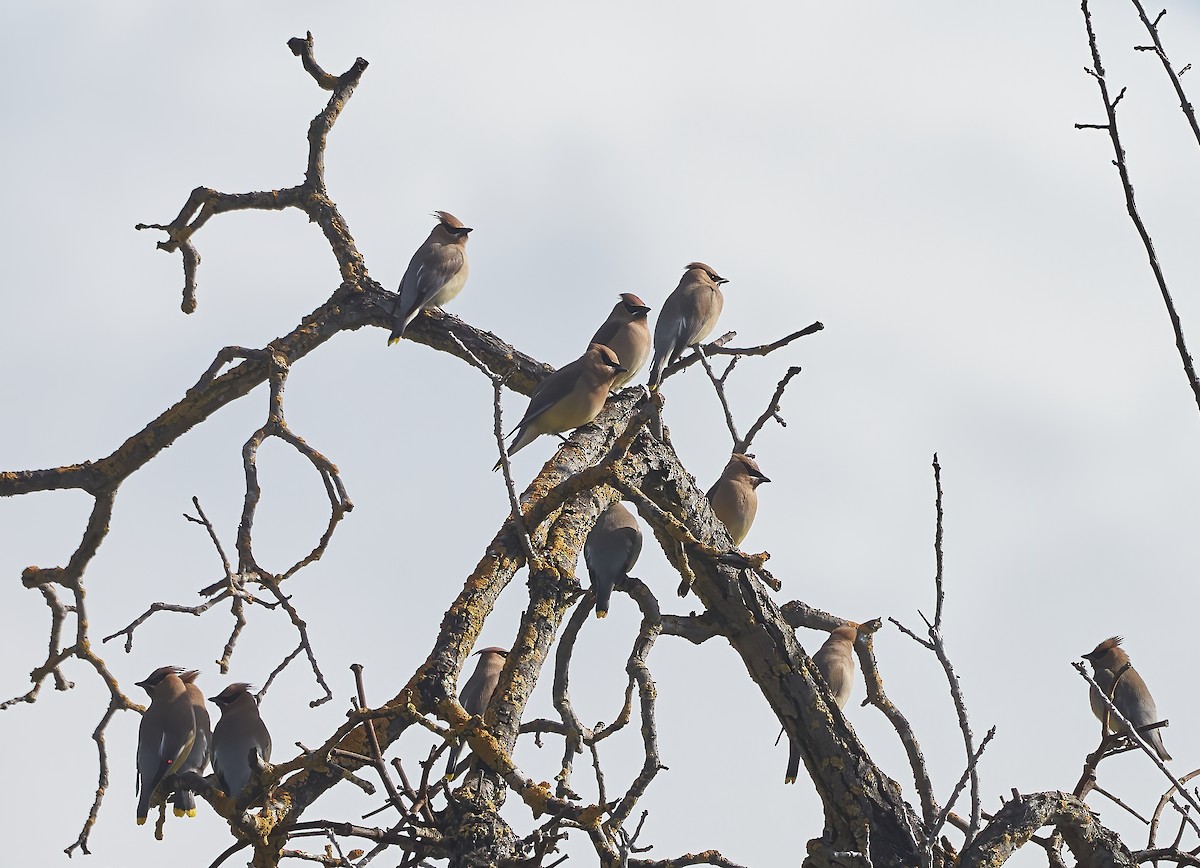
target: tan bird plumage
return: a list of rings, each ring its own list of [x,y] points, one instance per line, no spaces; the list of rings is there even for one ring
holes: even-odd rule
[[[855,672],[854,645],[857,635],[857,627],[852,624],[846,624],[832,630],[829,636],[812,658],[827,685],[837,707],[844,710],[852,692]],[[800,756],[793,743],[790,751],[788,767],[785,776],[785,783],[794,783],[799,770]]]
[[[1141,728],[1159,721],[1155,703],[1144,681],[1131,665],[1118,679],[1118,674],[1129,661],[1129,655],[1120,647],[1121,637],[1115,636],[1101,642],[1096,648],[1084,656],[1092,665],[1095,681],[1112,699],[1115,706],[1155,751],[1164,762],[1173,759],[1163,745],[1161,729],[1142,731]],[[1089,687],[1090,705],[1097,719],[1108,722],[1108,728],[1113,732],[1128,732],[1127,728],[1119,723],[1095,687]]]
[[[439,220],[426,240],[413,255],[397,290],[399,297],[393,313],[393,328],[388,340],[389,345],[398,341],[410,323],[426,308],[442,306],[455,298],[461,291],[467,279],[468,269],[465,247],[468,235],[472,230],[447,211],[437,211],[433,213]]]
[[[619,302],[614,306],[607,319],[591,339],[591,343],[606,345],[615,352],[621,364],[627,370],[617,375],[611,387],[612,392],[622,388],[634,378],[645,365],[651,351],[651,338],[647,317],[650,308],[637,296],[631,293],[621,293]]]
[[[625,371],[616,354],[606,346],[592,343],[581,357],[547,376],[534,390],[527,411],[516,427],[517,435],[507,451],[511,457],[543,433],[557,434],[579,427],[594,420],[603,407],[613,380],[619,374]],[[498,461],[493,470],[501,466]]]
[[[496,689],[499,677],[509,651],[500,647],[489,647],[475,653],[480,657],[475,669],[460,693],[460,702],[466,711],[473,716],[483,715]],[[447,778],[452,779],[456,776],[456,767],[462,748],[462,744],[460,740],[451,746],[446,773]]]
[[[756,490],[757,486],[772,481],[764,475],[755,461],[746,455],[733,453],[721,476],[706,494],[715,514],[726,526],[735,544],[739,545],[748,533],[755,519],[758,501]]]
[[[719,287],[728,281],[717,274],[711,267],[699,262],[692,262],[687,267],[678,285],[663,304],[655,326],[653,343],[654,357],[649,382],[651,389],[658,388],[665,367],[678,359],[685,349],[703,341],[715,327],[723,307],[723,294]]]
[[[200,672],[194,670],[180,673],[179,677],[183,681],[192,709],[196,728],[194,742],[186,760],[181,763],[175,774],[179,776],[188,771],[203,775],[209,761],[211,741],[211,723],[202,692],[195,682]],[[196,806],[194,793],[189,789],[177,786],[173,796],[174,814],[178,817],[196,817]]]
[[[184,764],[194,744],[196,732],[194,713],[185,685],[178,675],[183,671],[177,667],[168,666],[157,669],[137,685],[143,687],[152,699],[140,722],[137,758],[137,783],[139,794],[136,819],[139,826],[145,824],[156,789],[161,788],[165,791],[171,784],[171,779]]]
[[[608,612],[612,590],[616,583],[628,577],[629,572],[637,562],[643,543],[641,531],[633,514],[618,501],[614,501],[600,516],[585,541],[583,552],[595,598],[595,610],[597,618],[605,618]]]

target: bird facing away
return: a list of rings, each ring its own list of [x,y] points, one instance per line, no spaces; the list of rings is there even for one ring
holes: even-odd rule
[[[517,435],[507,451],[511,457],[543,433],[558,434],[592,422],[602,409],[614,378],[626,370],[614,352],[607,346],[592,343],[581,357],[552,373],[540,382],[533,392],[528,408],[516,427]],[[501,465],[498,461],[493,470],[499,469]]]
[[[721,476],[707,493],[707,497],[716,516],[724,523],[736,545],[740,545],[748,533],[755,519],[758,501],[756,490],[757,486],[772,481],[763,474],[755,461],[744,454],[733,453]]]
[[[650,308],[637,296],[631,293],[621,293],[619,302],[614,306],[607,319],[591,339],[591,343],[606,345],[615,352],[625,370],[614,379],[610,390],[616,391],[622,388],[636,376],[644,366],[650,353],[651,339],[647,317]]]
[[[221,711],[221,716],[212,732],[212,765],[219,784],[227,796],[237,800],[252,777],[251,753],[255,752],[263,762],[269,761],[271,754],[271,737],[260,716],[257,702],[247,683],[233,683],[224,688],[220,693],[210,699]]]
[[[184,772],[193,771],[202,776],[209,762],[210,747],[212,738],[210,719],[203,694],[195,682],[200,672],[193,670],[178,674],[183,683],[192,706],[196,730],[194,742],[186,760],[180,764],[174,775],[181,776]],[[177,787],[173,796],[174,813],[178,817],[196,817],[196,806],[194,793],[190,790],[182,787]]]
[[[453,300],[463,289],[469,273],[465,249],[468,235],[472,230],[447,211],[434,211],[439,220],[426,240],[413,255],[398,288],[399,299],[393,313],[393,328],[388,340],[389,345],[398,341],[410,323],[426,308],[439,307]]]
[[[1115,636],[1105,640],[1084,656],[1092,665],[1095,681],[1106,694],[1110,695],[1116,707],[1155,751],[1161,760],[1168,761],[1172,759],[1163,744],[1160,729],[1141,731],[1142,727],[1159,721],[1155,703],[1144,681],[1132,666],[1117,678],[1121,670],[1129,661],[1129,655],[1120,647],[1121,637]],[[1108,729],[1118,733],[1127,733],[1128,729],[1117,721],[1095,686],[1089,690],[1090,705],[1096,717],[1103,722],[1108,719]]]
[[[473,716],[481,716],[485,711],[497,686],[499,677],[509,651],[500,647],[488,647],[475,653],[480,657],[475,669],[460,693],[459,700],[465,710]],[[456,742],[451,746],[447,766],[446,777],[451,780],[457,775],[456,767],[462,748],[462,742]]]
[[[599,517],[586,539],[583,551],[595,598],[595,610],[597,618],[605,618],[608,613],[611,594],[615,584],[627,578],[630,571],[636,563],[642,549],[643,539],[635,517],[618,501],[614,501]]]
[[[649,382],[651,389],[657,389],[666,366],[679,359],[684,350],[703,341],[715,327],[723,307],[723,295],[719,285],[729,282],[704,263],[692,262],[687,267],[678,285],[663,304],[655,326],[653,343],[654,355]]]
[[[146,821],[153,795],[159,786],[167,783],[186,762],[195,740],[196,728],[192,705],[178,667],[167,666],[157,669],[138,684],[150,695],[151,701],[140,722],[137,758],[137,782],[139,793],[137,812],[137,823],[142,826]]]
[[[812,658],[827,685],[836,705],[840,709],[844,708],[852,692],[855,669],[853,645],[857,636],[857,628],[850,623],[831,630],[829,637]],[[794,783],[798,773],[800,761],[800,754],[793,743],[790,751],[788,768],[785,777],[785,783]]]
[[[857,627],[848,624],[839,627],[830,632],[830,636],[812,658],[822,675],[839,709],[844,709],[852,691],[855,671],[854,652],[854,643],[857,636]]]

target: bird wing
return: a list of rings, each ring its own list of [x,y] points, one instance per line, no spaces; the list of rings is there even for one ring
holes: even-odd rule
[[[516,428],[525,428],[537,418],[569,395],[575,387],[578,379],[575,373],[583,360],[577,360],[548,375],[535,389],[531,397],[529,406]]]
[[[438,245],[424,255],[420,252],[414,256],[401,282],[399,290],[401,315],[407,322],[462,268],[465,256],[461,247],[454,245]]]
[[[623,323],[611,318],[606,320],[592,338],[590,343],[597,343],[612,347],[610,342],[615,338]]]

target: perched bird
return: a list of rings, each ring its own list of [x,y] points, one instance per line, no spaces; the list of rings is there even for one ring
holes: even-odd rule
[[[271,753],[271,737],[260,716],[257,702],[247,683],[233,683],[224,688],[219,694],[209,699],[221,709],[221,716],[212,732],[212,764],[219,784],[226,795],[237,800],[252,776],[251,753],[255,752],[263,762],[269,761]]]
[[[1159,721],[1155,703],[1144,681],[1132,666],[1119,674],[1129,661],[1129,655],[1120,647],[1121,637],[1115,636],[1105,640],[1084,656],[1092,665],[1096,682],[1106,695],[1110,695],[1115,706],[1155,751],[1161,760],[1168,761],[1172,759],[1163,744],[1160,729],[1142,731],[1142,727]],[[1117,721],[1111,710],[1095,687],[1091,687],[1089,699],[1094,714],[1101,722],[1108,721],[1108,727],[1112,732],[1127,733],[1128,729]]]
[[[610,388],[613,392],[622,388],[635,377],[645,365],[651,349],[651,338],[647,320],[647,315],[650,309],[639,297],[631,293],[621,293],[619,302],[614,306],[607,319],[591,339],[591,343],[605,345],[614,351],[625,370],[615,378]]]
[[[196,727],[193,708],[178,667],[167,666],[157,669],[138,684],[150,695],[151,701],[140,722],[137,758],[137,785],[140,792],[137,809],[137,822],[140,826],[146,822],[152,797],[159,786],[164,785],[183,767],[194,745],[196,734]]]
[[[205,699],[195,680],[200,673],[194,670],[178,674],[183,682],[193,711],[196,731],[193,745],[186,760],[180,764],[174,775],[179,776],[188,771],[193,771],[202,776],[209,762],[210,747],[212,738],[210,719],[205,703]],[[192,817],[196,816],[196,806],[194,793],[190,790],[182,787],[177,787],[173,796],[174,814],[178,817],[187,816]]]
[[[467,279],[468,269],[465,247],[468,235],[472,230],[447,211],[434,211],[439,220],[426,240],[413,255],[398,288],[399,300],[393,315],[393,328],[388,340],[389,345],[399,341],[407,327],[423,309],[442,306],[455,298],[461,291]]]
[[[740,453],[733,453],[721,476],[706,494],[715,514],[726,526],[735,544],[739,545],[748,533],[755,519],[758,501],[756,490],[757,486],[772,481],[763,474],[754,460]]]
[[[507,452],[511,457],[543,433],[556,434],[582,426],[594,420],[603,407],[614,378],[627,370],[608,346],[592,343],[581,357],[549,375],[535,388],[524,416],[514,429],[518,433]],[[493,470],[499,469],[501,465],[498,461]]]
[[[855,671],[854,652],[854,643],[857,636],[857,626],[847,624],[833,630],[828,638],[812,658],[820,671],[839,709],[844,709],[852,691]]]
[[[475,653],[480,658],[473,673],[460,693],[459,700],[466,711],[473,716],[481,716],[485,711],[496,688],[500,674],[509,651],[500,647],[488,647]],[[457,774],[456,767],[462,747],[461,741],[451,745],[447,766],[446,777],[452,780]]]
[[[643,539],[635,517],[618,501],[614,501],[600,516],[585,541],[583,552],[595,597],[595,610],[597,618],[605,618],[608,613],[611,594],[615,583],[628,577],[629,572],[636,563],[641,551]]]
[[[844,709],[852,691],[855,668],[853,647],[857,634],[857,628],[850,623],[831,630],[829,637],[812,657],[839,709]],[[785,783],[794,783],[798,773],[800,761],[800,754],[793,743],[790,751],[788,768],[785,777]]]
[[[665,367],[678,359],[686,348],[699,344],[715,327],[723,306],[723,295],[719,287],[728,281],[718,275],[711,267],[699,262],[692,262],[687,267],[678,285],[663,304],[654,331],[654,355],[649,382],[651,389],[658,388]]]

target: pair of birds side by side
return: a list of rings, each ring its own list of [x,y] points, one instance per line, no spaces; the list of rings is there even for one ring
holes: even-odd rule
[[[633,293],[625,293],[593,337],[584,355],[548,376],[534,389],[528,408],[515,429],[516,436],[507,452],[510,457],[542,434],[560,434],[594,421],[602,409],[609,393],[628,385],[642,369],[653,347],[654,356],[650,377],[650,389],[658,389],[665,366],[677,360],[686,348],[700,343],[714,328],[724,302],[719,286],[727,281],[701,262],[689,263],[680,282],[664,304],[651,339],[646,316],[650,309]]]
[[[511,456],[542,434],[560,434],[595,420],[610,392],[626,386],[641,370],[654,347],[649,387],[657,389],[666,366],[679,359],[684,350],[703,341],[714,329],[724,304],[720,286],[728,281],[702,262],[692,262],[662,308],[651,340],[646,317],[650,309],[633,293],[624,293],[606,321],[595,334],[583,355],[544,379],[535,390],[507,454]],[[465,246],[471,229],[447,211],[435,211],[438,221],[425,241],[414,254],[400,282],[388,344],[396,343],[422,310],[447,304],[463,290],[469,273]]]
[[[272,740],[260,716],[256,700],[245,683],[230,684],[210,700],[222,711],[217,726],[211,727],[204,696],[194,682],[200,672],[167,665],[156,670],[138,684],[152,699],[140,722],[136,769],[138,791],[137,824],[144,825],[156,790],[173,787],[172,798],[176,817],[196,815],[195,794],[185,787],[175,785],[173,780],[190,770],[202,775],[210,759],[219,785],[228,796],[237,799],[252,775],[251,752],[256,752],[261,760],[269,761]]]

